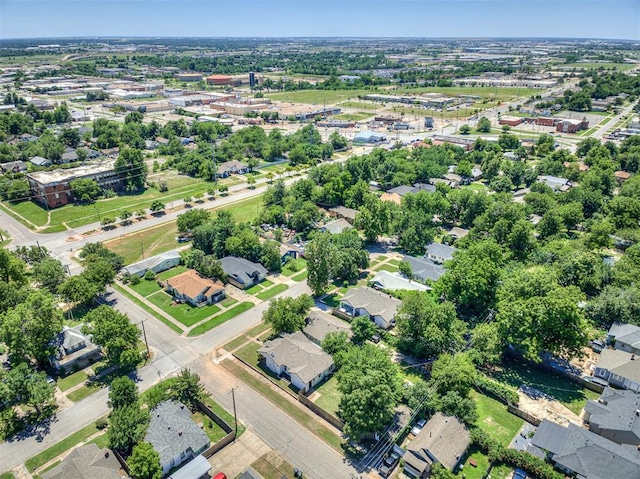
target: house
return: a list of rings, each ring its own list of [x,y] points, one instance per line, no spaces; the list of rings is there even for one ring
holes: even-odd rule
[[[331,356],[323,351],[319,346],[308,339],[301,331],[290,334],[284,334],[278,338],[266,341],[262,347],[257,352],[264,358],[266,367],[276,374],[289,378],[292,384],[303,392],[306,392],[321,382],[333,372],[335,367]]]
[[[279,249],[281,257],[281,263],[284,264],[288,261],[297,259],[301,254],[299,250],[291,246],[286,244],[280,243]]]
[[[95,444],[89,443],[75,449],[59,464],[53,468],[41,474],[44,479],[120,479],[125,476],[121,472],[122,466],[112,451],[106,448],[101,449]]]
[[[614,349],[620,350],[640,355],[640,327],[633,325],[618,323],[614,323],[610,328],[607,337],[607,342],[613,343]]]
[[[640,395],[632,391],[626,390],[616,390],[606,387],[597,401],[588,400],[585,409],[584,421],[589,425],[589,430],[616,443],[640,446],[640,413]]]
[[[144,441],[150,443],[160,456],[160,463],[165,476],[171,469],[180,465],[199,455],[208,448],[210,443],[207,434],[192,420],[190,410],[181,402],[170,400],[159,403],[150,413],[151,418]]]
[[[78,160],[78,155],[77,153],[74,149],[73,151],[69,151],[62,154],[61,158],[60,163],[65,164],[72,162],[77,162]]]
[[[483,175],[483,172],[481,168],[477,166],[474,166],[471,171],[471,178],[473,181],[477,181],[481,179]]]
[[[39,156],[35,156],[35,157],[30,158],[29,162],[36,166],[43,167],[47,167],[52,165],[53,164],[51,160]]]
[[[184,465],[179,469],[170,475],[167,479],[206,479],[210,478],[209,473],[211,469],[211,466],[207,460],[203,455],[199,455]]]
[[[626,171],[620,170],[614,172],[614,176],[616,179],[617,183],[622,183],[627,180],[631,177],[631,173],[630,173]]]
[[[545,184],[551,188],[555,192],[563,192],[569,190],[572,186],[572,185],[569,179],[552,176],[548,175],[538,176],[537,181]]]
[[[545,419],[541,423],[531,440],[532,444],[545,452],[548,459],[560,470],[568,475],[583,479],[637,479],[640,475],[640,452],[634,447],[626,445],[620,445],[572,423],[566,428]]]
[[[328,211],[330,216],[344,219],[352,225],[354,224],[355,220],[358,210],[342,206],[338,206],[329,209]]]
[[[355,135],[353,139],[353,144],[375,144],[380,143],[386,141],[386,136],[383,134],[374,131],[366,130]]]
[[[252,262],[243,258],[231,256],[227,256],[220,260],[222,268],[227,277],[228,282],[241,289],[246,289],[264,280],[268,272],[261,264]]]
[[[22,161],[13,161],[0,164],[0,169],[4,172],[13,172],[11,173],[26,172],[28,168],[26,163]]]
[[[636,392],[640,392],[640,359],[635,354],[620,350],[610,349],[604,349],[600,354],[593,373],[594,377],[605,381],[612,386],[625,389],[629,389]]]
[[[409,262],[412,270],[413,279],[424,282],[431,281],[437,281],[446,272],[443,266],[428,259],[421,258],[405,255],[402,260]]]
[[[233,174],[244,174],[248,172],[249,170],[248,164],[235,160],[223,163],[219,165],[216,174],[216,178],[226,178]]]
[[[332,315],[328,314],[321,310],[314,307],[310,311],[306,319],[306,324],[302,331],[307,338],[314,343],[320,346],[325,337],[330,333],[341,332],[346,332],[350,337],[352,334],[349,324]]]
[[[194,270],[189,270],[183,273],[166,280],[165,284],[165,288],[168,293],[172,295],[177,302],[185,302],[195,307],[205,304],[212,304],[222,300],[225,296],[225,288],[223,283],[217,279],[213,280],[202,276]]]
[[[338,234],[342,233],[346,229],[353,228],[353,225],[345,219],[340,218],[332,221],[328,222],[319,228],[319,230],[333,234]]]
[[[381,289],[389,291],[404,290],[427,291],[433,289],[425,285],[406,278],[397,272],[380,271],[368,282],[374,289]]]
[[[101,357],[101,352],[100,347],[93,343],[90,336],[82,333],[80,326],[75,327],[63,326],[63,330],[54,338],[53,344],[55,351],[50,360],[52,366],[57,370],[66,373],[70,372],[76,368],[81,368],[85,367]]]
[[[436,263],[442,264],[446,261],[453,259],[453,253],[456,249],[450,246],[444,244],[432,242],[427,245],[425,257],[431,260]]]
[[[127,266],[123,268],[123,272],[133,276],[143,277],[147,271],[152,271],[157,274],[170,269],[180,264],[181,260],[180,254],[175,250],[170,250],[170,251],[145,259]]]
[[[405,462],[404,467],[404,473],[411,477],[418,478],[424,478],[429,477],[432,467],[438,463],[448,470],[454,470],[461,460],[470,443],[470,433],[466,426],[455,417],[443,415],[439,411],[427,422],[419,433],[409,444],[403,458]]]
[[[443,176],[443,178],[449,182],[449,186],[453,187],[454,188],[458,187],[462,182],[463,180],[462,176],[459,175],[454,173],[448,173]]]
[[[452,227],[448,232],[447,234],[452,237],[456,239],[460,239],[465,237],[469,234],[469,230],[467,229],[462,228],[458,227]]]
[[[363,316],[368,316],[381,328],[388,329],[395,325],[395,316],[400,306],[401,301],[387,294],[380,292],[368,287],[361,287],[350,290],[340,300],[340,310],[352,317]]]

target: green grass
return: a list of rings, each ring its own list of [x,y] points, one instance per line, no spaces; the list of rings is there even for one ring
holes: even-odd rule
[[[185,266],[183,265],[179,265],[164,272],[162,272],[157,275],[157,279],[164,281],[171,278],[183,273],[187,271],[189,269]]]
[[[157,319],[178,334],[182,334],[184,330],[182,328],[163,316],[164,315],[159,314],[147,304],[139,299],[135,296],[131,294],[127,288],[124,288],[117,284],[111,286],[122,294],[126,296],[140,307],[149,314]]]
[[[234,355],[241,359],[246,363],[255,367],[257,367],[259,362],[260,356],[257,350],[262,346],[255,342],[251,342],[244,346],[234,353]]]
[[[188,334],[189,337],[197,336],[203,334],[225,322],[254,307],[254,304],[249,302],[243,302],[230,309],[225,311],[192,329]]]
[[[510,87],[501,88],[487,87],[421,87],[419,88],[402,88],[388,92],[392,94],[402,95],[407,94],[414,94],[432,92],[450,96],[471,95],[487,99],[498,101],[503,101],[520,97],[528,97],[539,92],[543,91],[539,89]]]
[[[235,299],[230,297],[228,297],[221,302],[219,304],[224,307],[227,308],[237,303],[239,301]]]
[[[215,443],[225,437],[227,433],[216,423],[208,417],[202,412],[198,411],[198,412],[192,414],[191,418],[196,424],[200,425],[207,435],[211,443]]]
[[[348,101],[340,104],[341,107],[346,107],[351,108],[376,110],[376,109],[380,108],[380,104],[362,102],[354,101]]]
[[[374,270],[377,271],[383,271],[394,272],[398,271],[398,267],[387,263],[388,264],[383,264],[375,267]]]
[[[31,472],[57,457],[61,454],[69,450],[92,435],[99,431],[95,421],[54,445],[29,459],[25,463],[26,468]]]
[[[143,259],[143,252],[145,258],[147,258],[176,248],[180,245],[176,239],[177,233],[176,223],[174,221],[134,233],[121,238],[118,238],[104,243],[110,250],[124,257],[124,264],[128,265],[134,263]]]
[[[284,460],[280,454],[275,451],[272,451],[257,459],[250,466],[265,479],[280,479],[283,477],[295,477],[295,470],[289,463]]]
[[[284,284],[279,284],[275,286],[256,295],[257,298],[264,301],[268,300],[281,293],[287,290],[288,286]]]
[[[476,447],[472,445],[467,452],[463,461],[464,467],[463,472],[459,472],[456,476],[468,479],[484,479],[490,465],[489,458]],[[513,470],[513,468],[503,464],[496,465],[492,468],[490,477],[493,479],[506,479]],[[473,458],[477,463],[476,467],[471,466],[468,461]]]
[[[102,388],[96,383],[89,385],[83,386],[73,391],[67,395],[67,399],[73,402],[77,402],[97,392]]]
[[[88,444],[93,443],[95,444],[101,449],[108,447],[109,443],[109,440],[107,435],[105,433],[94,438],[87,442]]]
[[[376,257],[376,260],[379,261],[384,261],[388,259],[389,258],[385,255],[380,255]]]
[[[308,275],[308,271],[306,270],[292,277],[291,279],[297,282],[298,282],[306,280]]]
[[[1,474],[0,475],[0,479],[15,479],[15,477],[13,473],[11,472],[6,472]]]
[[[61,391],[65,391],[87,380],[88,376],[85,372],[79,371],[66,377],[62,378],[57,381],[57,385]]]
[[[260,324],[249,330],[244,333],[236,338],[223,345],[222,348],[228,351],[232,351],[243,345],[250,340],[247,338],[252,338],[260,335],[270,329],[270,325],[264,323],[260,323]]]
[[[31,201],[24,201],[19,203],[14,203],[6,202],[2,204],[9,210],[26,219],[37,226],[45,226],[48,221],[48,216],[47,211],[36,203]]]
[[[600,125],[604,125],[608,123],[612,120],[612,117],[607,117],[603,119],[599,124]]]
[[[559,64],[560,67],[591,69],[598,69],[603,68],[608,70],[611,69],[615,69],[618,71],[626,71],[631,69],[637,65],[631,64],[620,63],[606,62],[585,62],[583,63],[580,62],[576,63]]]
[[[206,395],[202,402],[206,404],[209,408],[221,418],[229,425],[233,428],[234,426],[234,417],[223,408],[217,403],[208,395]],[[237,437],[240,437],[246,429],[242,424],[238,424],[238,433]]]
[[[245,290],[246,293],[250,295],[253,295],[258,293],[264,289],[262,285],[262,284],[259,283]]]
[[[372,112],[358,112],[354,113],[345,113],[333,116],[332,118],[337,120],[356,121],[360,121],[371,117],[375,114]]]
[[[338,383],[335,375],[315,390],[322,395],[313,402],[317,405],[325,410],[335,416],[337,413],[339,406],[341,395],[337,388]]]
[[[155,305],[187,327],[189,327],[207,318],[220,311],[220,308],[215,305],[207,305],[200,307],[193,307],[187,304],[183,303],[174,304],[173,297],[163,291],[152,295],[146,298],[150,302]]]
[[[146,297],[158,291],[161,289],[156,280],[147,280],[143,278],[138,284],[134,284],[130,283],[128,286],[137,293],[142,296]]]
[[[393,260],[389,260],[387,264],[389,264],[393,266],[398,267],[400,265],[401,261],[402,260],[395,259],[391,259]]]
[[[481,394],[476,391],[471,391],[471,396],[474,400],[477,406],[478,416],[477,426],[487,434],[504,445],[507,446],[522,426],[524,422],[522,419],[508,412],[506,406],[494,399]]]
[[[336,293],[332,293],[332,294],[326,296],[323,300],[328,306],[336,308],[339,307],[340,302],[339,301],[340,295]]]
[[[288,277],[292,276],[306,268],[306,260],[302,258],[296,258],[298,259],[291,260],[286,263],[285,264],[282,269],[282,274]]]
[[[329,429],[313,419],[307,413],[288,401],[282,399],[280,394],[245,370],[240,366],[229,360],[222,361],[223,366],[236,376],[253,388],[286,413],[329,445],[342,454],[342,439]]]
[[[482,183],[476,182],[474,182],[468,185],[463,185],[462,188],[468,188],[475,191],[479,191],[483,192],[487,190],[487,187]]]
[[[579,415],[588,399],[597,399],[599,394],[583,388],[579,385],[570,381],[563,377],[543,370],[523,362],[512,360],[503,362],[501,370],[490,373],[493,378],[517,388],[523,384],[533,387],[550,396],[557,400],[563,404],[574,413]]]
[[[41,231],[41,233],[47,234],[61,232],[61,231],[65,231],[68,229],[63,225],[55,225],[46,228]]]

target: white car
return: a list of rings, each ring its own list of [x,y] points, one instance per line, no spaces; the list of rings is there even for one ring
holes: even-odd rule
[[[411,430],[411,434],[415,436],[419,434],[426,423],[426,419],[420,419],[413,427]]]

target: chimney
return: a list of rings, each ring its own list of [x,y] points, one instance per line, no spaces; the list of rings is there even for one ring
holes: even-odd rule
[[[632,354],[630,359],[633,360],[635,360],[635,354]]]
[[[181,436],[182,436],[182,431],[179,431],[178,435]]]
[[[104,453],[104,457],[107,458],[109,457],[109,452],[107,449]]]

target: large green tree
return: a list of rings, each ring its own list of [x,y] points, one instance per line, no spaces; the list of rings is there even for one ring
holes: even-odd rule
[[[93,336],[94,342],[103,347],[107,361],[112,365],[127,368],[136,366],[140,360],[141,356],[138,350],[138,342],[141,332],[134,324],[130,323],[127,316],[106,305],[102,305],[88,313],[85,317],[87,324],[84,329]]]
[[[142,442],[134,447],[132,453],[127,462],[130,468],[131,475],[136,479],[162,479],[163,473],[160,463],[160,457],[158,453],[150,443]]]
[[[148,410],[140,408],[138,404],[124,406],[113,410],[109,417],[110,426],[107,430],[107,434],[109,441],[109,447],[116,450],[127,457],[134,446],[139,443],[144,439],[150,418],[150,414]]]
[[[132,148],[124,148],[120,150],[118,158],[115,163],[115,172],[121,174],[124,180],[125,188],[128,192],[143,189],[146,181],[147,173],[147,167],[142,154],[141,150]]]
[[[300,330],[305,326],[305,319],[310,309],[313,305],[313,299],[308,295],[304,294],[295,298],[291,297],[276,298],[272,300],[268,308],[263,314],[263,321],[268,324],[273,328],[275,334],[290,333]]]
[[[133,380],[126,376],[122,376],[114,379],[110,384],[109,397],[109,405],[112,409],[116,409],[127,406],[136,405],[139,399],[137,386]]]

